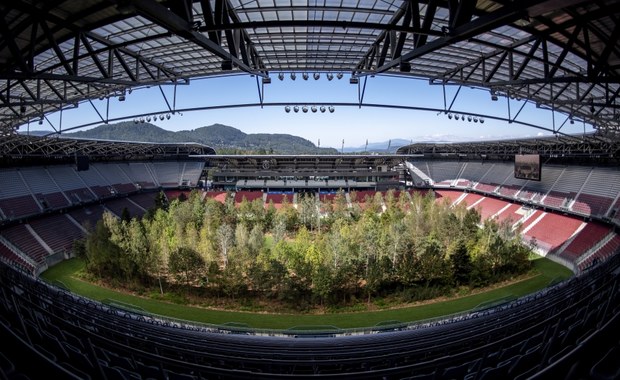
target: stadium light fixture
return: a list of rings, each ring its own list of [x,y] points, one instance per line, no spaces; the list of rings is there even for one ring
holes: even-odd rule
[[[168,114],[166,114],[166,118],[168,121],[171,117],[171,116],[168,112]]]
[[[308,108],[307,106],[303,106],[302,109],[303,113],[307,113],[308,112]]]
[[[316,72],[313,74],[313,78],[316,80],[320,79],[320,73]]]
[[[473,122],[476,123],[478,122],[478,119],[475,115],[473,118]]]
[[[289,106],[285,106],[285,111],[286,113],[290,113],[291,109],[291,107]]]
[[[291,73],[290,75],[290,79],[294,81],[295,79],[296,81],[296,75],[295,73]]]
[[[262,80],[262,84],[270,84],[271,82],[271,78],[269,77],[263,77]]]
[[[328,108],[330,113],[333,113],[335,110],[334,106],[329,106]]]
[[[309,76],[307,73],[303,73],[302,76],[304,80],[308,80]]]
[[[140,121],[136,118],[133,119],[134,124],[138,124],[139,122]]]
[[[317,112],[317,108],[316,106],[312,106],[311,109],[312,112],[315,113]]]
[[[159,117],[160,120],[163,121],[165,116],[162,114],[160,114]]]
[[[284,73],[280,72],[278,75],[278,79],[281,81],[285,80],[284,79]]]
[[[338,72],[336,76],[338,80],[342,79],[343,78],[343,74],[342,72]]]
[[[328,73],[327,76],[328,81],[332,81],[334,77],[332,73]]]
[[[294,106],[293,110],[294,110],[295,113],[298,113],[299,111],[299,107],[298,106]]]
[[[359,84],[359,78],[352,76],[350,79],[350,84]]]
[[[325,106],[321,106],[320,109],[321,113],[325,113],[326,109]]]
[[[481,121],[479,122],[483,124],[485,121],[485,119],[481,117],[480,117],[479,121]]]
[[[490,92],[491,96],[491,100],[493,101],[497,101],[498,99],[498,97],[495,91],[496,90],[491,90]]]
[[[450,113],[448,113],[448,118],[451,120],[453,117],[454,116]]]
[[[457,114],[455,114],[454,117],[454,119],[458,121],[460,116]]]

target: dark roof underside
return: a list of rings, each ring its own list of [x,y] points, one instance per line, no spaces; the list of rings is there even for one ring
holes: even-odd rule
[[[620,29],[620,0],[530,0],[446,0],[196,0],[157,1],[153,0],[16,0],[0,4],[0,132],[7,134],[28,121],[87,100],[122,93],[128,89],[147,85],[185,83],[191,78],[240,72],[266,77],[271,72],[313,72],[346,73],[357,77],[386,73],[424,78],[435,84],[461,84],[489,89],[499,95],[525,99],[585,121],[604,131],[615,131],[619,129]]]

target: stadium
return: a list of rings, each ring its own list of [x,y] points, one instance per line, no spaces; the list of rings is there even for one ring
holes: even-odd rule
[[[377,379],[613,379],[619,377],[620,265],[620,140],[618,128],[620,1],[370,1],[280,2],[113,0],[21,1],[1,5],[0,34],[0,143],[2,158],[0,166],[0,379],[32,379],[44,377],[87,379],[227,379],[326,378]],[[523,240],[539,254],[571,270],[573,276],[526,295],[455,314],[414,322],[405,321],[353,329],[271,330],[229,325],[193,323],[85,298],[38,276],[74,255],[74,246],[107,211],[120,217],[145,215],[162,192],[169,202],[194,190],[205,199],[231,196],[235,205],[246,199],[280,206],[288,195],[295,204],[300,194],[311,193],[328,203],[338,190],[358,198],[395,190],[412,197],[421,191],[449,204],[478,210],[482,220],[498,220],[520,228]],[[410,143],[393,154],[278,155],[219,155],[212,147],[195,143],[148,143],[67,138],[61,125],[47,137],[23,134],[24,129],[64,110],[94,101],[124,97],[140,87],[187,85],[192,78],[244,75],[255,76],[261,102],[234,106],[284,107],[286,112],[332,112],[321,103],[266,103],[261,94],[274,72],[303,76],[309,73],[350,77],[351,84],[360,88],[360,101],[335,107],[382,107],[434,112],[473,125],[494,119],[516,128],[534,127],[552,132],[552,136],[463,143]],[[363,103],[365,79],[377,75],[421,78],[438,86],[463,86],[489,92],[492,100],[503,99],[508,102],[508,117],[453,109],[448,98],[437,108]],[[511,100],[549,111],[554,117],[552,125],[531,125],[510,111]],[[575,123],[591,126],[592,132],[567,135],[562,128]],[[125,118],[137,122],[152,115],[134,114]],[[101,124],[119,121],[99,113]]]

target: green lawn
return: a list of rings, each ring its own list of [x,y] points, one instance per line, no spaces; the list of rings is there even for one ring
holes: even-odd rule
[[[536,276],[523,281],[482,293],[442,302],[404,308],[367,312],[335,313],[318,315],[300,314],[268,314],[209,310],[191,307],[138,297],[114,291],[87,283],[76,278],[72,275],[83,268],[83,262],[73,259],[60,263],[43,273],[41,277],[49,282],[65,287],[73,292],[95,300],[111,302],[116,305],[123,305],[138,310],[142,309],[150,313],[182,319],[218,325],[246,326],[259,329],[325,329],[366,327],[384,324],[388,321],[411,322],[470,310],[528,294],[543,288],[554,282],[568,278],[573,275],[570,270],[547,259],[539,258],[533,260]]]

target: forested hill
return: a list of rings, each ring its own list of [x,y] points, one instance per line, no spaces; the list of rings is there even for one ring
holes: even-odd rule
[[[333,148],[318,148],[310,141],[300,137],[287,134],[247,134],[233,127],[217,124],[202,127],[192,130],[185,130],[176,132],[168,131],[150,123],[136,124],[132,122],[123,122],[115,124],[102,125],[89,130],[67,133],[66,136],[71,137],[144,142],[193,142],[205,144],[216,149],[219,154],[259,154],[263,153],[282,154],[337,154],[337,150]]]

